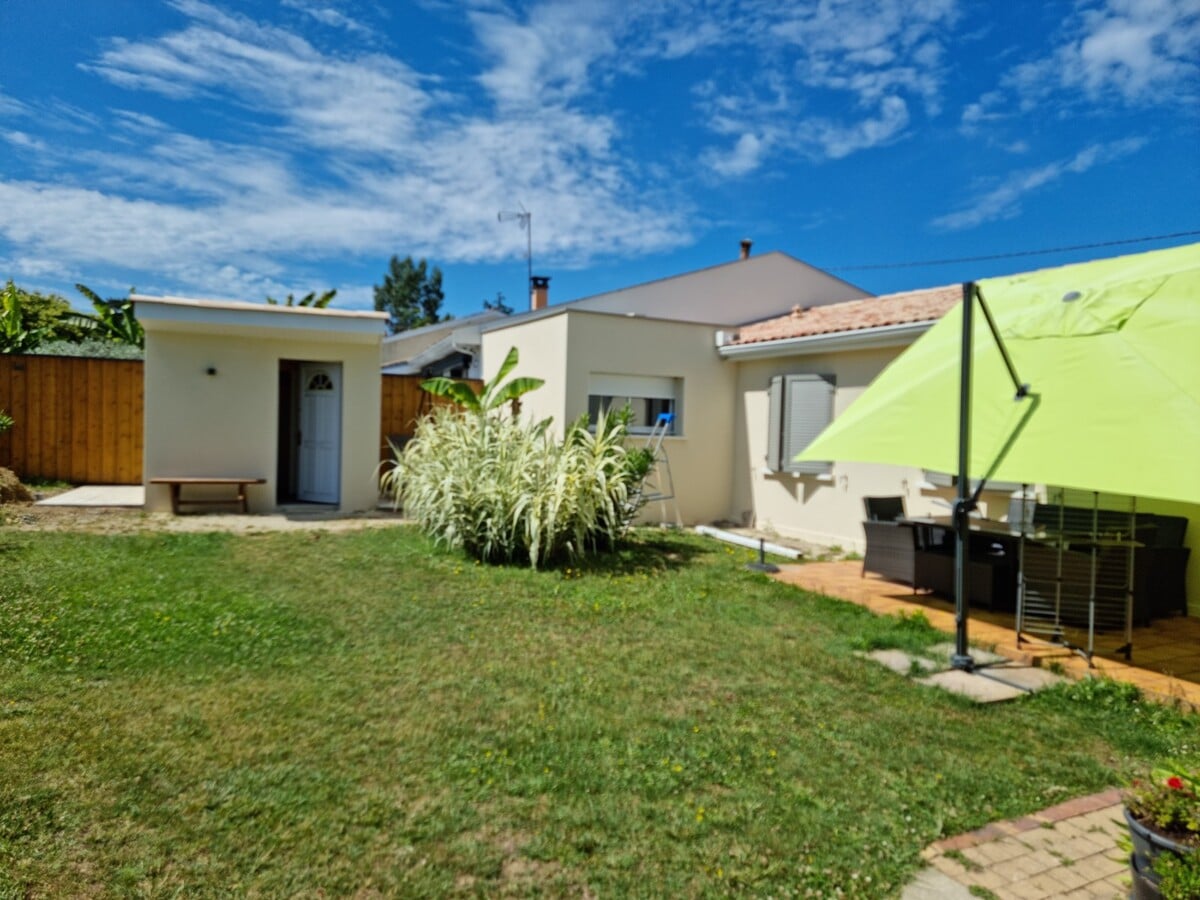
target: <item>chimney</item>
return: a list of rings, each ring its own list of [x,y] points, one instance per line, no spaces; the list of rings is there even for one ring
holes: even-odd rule
[[[530,281],[530,288],[531,292],[530,305],[530,310],[538,310],[546,308],[548,304],[548,294],[550,277],[542,276],[531,276]]]
[[[751,239],[742,239],[740,242],[740,259],[745,260],[749,258],[751,250],[752,243]]]

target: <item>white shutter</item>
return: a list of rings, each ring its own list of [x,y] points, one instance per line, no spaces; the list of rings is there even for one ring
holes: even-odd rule
[[[784,408],[782,426],[782,467],[784,471],[803,474],[824,474],[831,470],[830,462],[796,462],[792,459],[810,444],[832,421],[835,377],[831,375],[789,375],[784,378]]]
[[[634,398],[676,399],[676,379],[668,377],[627,375],[604,373],[590,373],[588,393],[594,395]]]

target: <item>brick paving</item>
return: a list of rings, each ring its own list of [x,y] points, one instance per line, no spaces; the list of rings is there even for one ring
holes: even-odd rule
[[[927,864],[965,888],[975,888],[974,896],[989,896],[978,889],[985,889],[1000,900],[1043,900],[1050,897],[1065,900],[1113,900],[1127,896],[1128,862],[1122,859],[1116,840],[1125,829],[1119,791],[1112,789],[1101,793],[1075,799],[1019,819],[989,824],[979,830],[947,838],[930,845],[922,855]]]

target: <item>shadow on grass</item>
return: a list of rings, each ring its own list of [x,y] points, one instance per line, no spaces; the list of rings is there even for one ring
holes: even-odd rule
[[[636,531],[619,542],[614,549],[597,551],[581,559],[557,559],[544,567],[548,570],[560,570],[567,568],[589,574],[626,574],[659,573],[681,569],[698,557],[709,554],[712,549],[691,542],[669,532],[645,529]]]

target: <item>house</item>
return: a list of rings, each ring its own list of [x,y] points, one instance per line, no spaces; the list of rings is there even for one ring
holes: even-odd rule
[[[546,385],[522,398],[525,411],[538,418],[552,416],[558,428],[584,414],[594,418],[600,408],[632,404],[634,434],[648,433],[659,412],[674,413],[673,430],[664,438],[675,494],[673,502],[652,504],[644,513],[647,520],[691,524],[725,521],[771,530],[783,536],[862,550],[863,496],[904,494],[910,514],[944,513],[952,492],[947,478],[920,470],[873,464],[794,464],[790,458],[855,398],[897,356],[962,296],[960,285],[877,297],[779,251],[751,257],[744,243],[741,258],[725,264],[557,305],[547,304],[548,279],[535,279],[531,310],[483,327],[484,375],[490,377],[511,346],[520,351],[518,374],[545,379]],[[1007,506],[1007,491],[983,497]]]
[[[903,495],[909,514],[945,514],[952,493],[948,476],[908,467],[853,462],[797,463],[791,459],[861,394],[885,367],[963,297],[960,284],[806,308],[798,306],[784,314],[746,325],[726,337],[716,353],[736,370],[737,402],[732,417],[734,434],[738,435],[729,519],[818,543],[862,550],[863,544],[863,497]],[[1001,491],[984,493],[984,502],[1006,510],[1011,487],[1001,486]]]
[[[387,314],[168,297],[133,296],[137,317],[145,328],[144,477],[147,511],[171,509],[170,487],[154,479],[171,478],[263,479],[247,489],[248,510],[262,513],[292,507],[349,511],[373,508],[379,499],[376,477],[380,420],[380,346]],[[191,498],[204,500],[228,495],[228,485],[187,486]]]
[[[495,310],[485,310],[471,315],[401,332],[384,338],[381,347],[382,370],[384,374],[407,374],[427,377],[440,376],[478,379],[482,374],[481,351],[481,331],[484,325],[503,318],[505,313]]]
[[[659,413],[672,413],[675,421],[665,441],[676,498],[646,511],[651,518],[688,524],[721,520],[756,521],[747,484],[750,452],[747,433],[736,424],[745,404],[738,363],[723,357],[722,350],[746,325],[801,308],[817,309],[870,297],[865,291],[779,251],[751,257],[746,241],[739,260],[554,306],[547,303],[548,279],[534,279],[532,310],[483,327],[484,375],[489,378],[512,346],[520,352],[519,374],[545,379],[546,385],[523,398],[524,409],[537,418],[552,417],[557,429],[585,414],[594,417],[601,408],[631,404],[633,434],[648,433]],[[782,532],[805,530],[781,521],[774,526]],[[756,451],[761,453],[766,441],[765,431]]]

